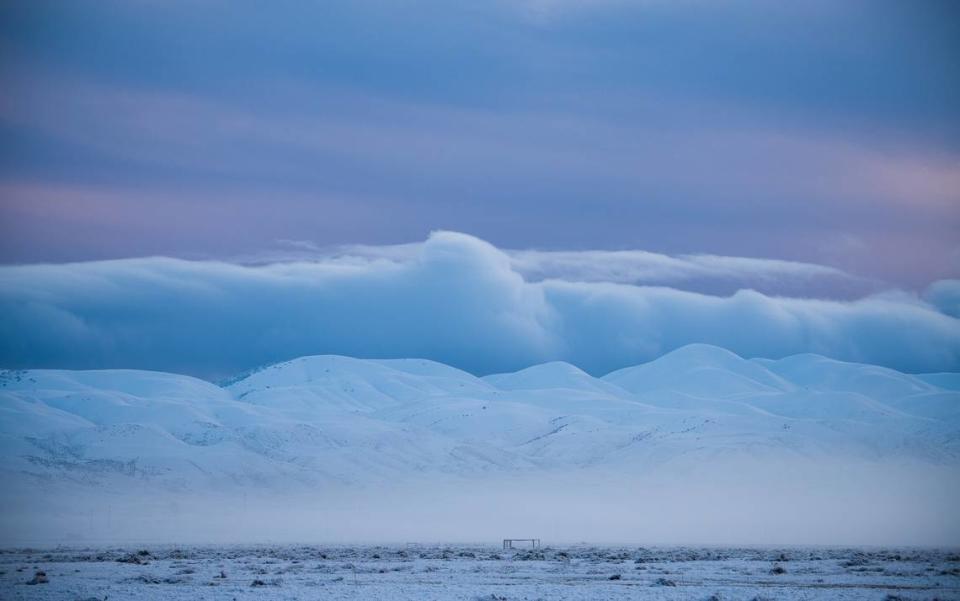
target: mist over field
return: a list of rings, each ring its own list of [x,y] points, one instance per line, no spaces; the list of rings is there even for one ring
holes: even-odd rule
[[[551,544],[720,545],[954,546],[960,535],[960,522],[953,508],[960,486],[956,466],[900,465],[850,462],[838,467],[821,468],[805,461],[758,465],[755,459],[736,465],[711,466],[710,473],[663,474],[661,469],[635,475],[597,469],[557,475],[529,474],[471,479],[418,479],[394,486],[326,487],[315,491],[244,489],[203,493],[135,490],[109,494],[73,489],[68,499],[6,491],[3,496],[5,511],[0,521],[7,544],[30,545],[273,543],[379,544],[416,543],[497,543],[501,538],[535,536]]]

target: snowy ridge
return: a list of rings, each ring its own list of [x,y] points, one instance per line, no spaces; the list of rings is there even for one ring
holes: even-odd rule
[[[615,467],[625,473],[734,457],[854,457],[868,461],[894,459],[956,465],[960,459],[960,398],[955,375],[912,376],[876,366],[840,362],[810,354],[778,360],[747,360],[721,348],[692,344],[649,363],[596,378],[571,365],[557,362],[482,378],[427,360],[366,360],[334,356],[304,357],[267,367],[223,388],[188,376],[133,370],[75,371],[47,370],[0,372],[0,448],[4,476],[26,489],[58,484],[121,490],[133,484],[167,490],[201,490],[234,486],[300,487],[387,482],[440,474],[469,478],[478,474],[568,471],[591,466]]]

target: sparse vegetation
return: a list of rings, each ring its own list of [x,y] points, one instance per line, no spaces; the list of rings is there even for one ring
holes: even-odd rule
[[[367,591],[390,591],[392,586],[416,592],[422,598],[437,598],[437,587],[474,586],[510,586],[506,589],[468,590],[461,598],[483,600],[634,599],[651,601],[674,597],[694,601],[775,601],[799,598],[817,599],[839,581],[851,599],[882,601],[928,601],[954,598],[958,588],[951,555],[945,552],[914,550],[910,554],[885,551],[829,549],[790,549],[789,557],[801,579],[778,579],[777,594],[769,595],[762,589],[770,587],[768,573],[778,573],[784,553],[765,549],[613,548],[586,546],[541,549],[545,561],[517,560],[528,552],[504,553],[496,560],[490,547],[420,545],[415,553],[403,548],[350,546],[328,548],[278,545],[264,548],[202,547],[151,550],[150,555],[120,550],[35,552],[0,551],[0,558],[15,569],[0,571],[0,587],[28,584],[24,571],[34,575],[30,584],[46,584],[47,575],[54,576],[55,585],[83,591],[91,582],[111,598],[129,598],[138,587],[152,587],[138,594],[145,598],[164,598],[168,591],[176,591],[173,598],[198,598],[210,595],[212,586],[224,593],[235,585],[250,589],[281,587],[286,599],[343,598],[348,586],[354,598],[362,598]],[[149,557],[154,570],[170,571],[149,573],[123,559]],[[920,584],[938,595],[904,593]],[[737,583],[731,591],[716,584],[718,578]],[[77,565],[77,569],[52,568],[67,563]],[[852,585],[850,570],[869,569],[858,573]],[[642,570],[622,572],[626,564]],[[331,587],[318,596],[316,587]]]

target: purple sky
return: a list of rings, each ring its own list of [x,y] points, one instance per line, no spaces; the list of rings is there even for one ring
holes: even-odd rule
[[[952,1],[702,2],[532,0],[455,3],[319,2],[41,2],[4,2],[0,17],[0,263],[57,262],[150,255],[229,259],[282,249],[290,239],[321,248],[347,244],[379,245],[421,241],[437,228],[466,232],[508,249],[624,249],[784,259],[825,265],[910,290],[960,273],[960,9]]]

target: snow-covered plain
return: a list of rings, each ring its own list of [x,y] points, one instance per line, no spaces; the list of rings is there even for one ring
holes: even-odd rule
[[[960,553],[911,549],[752,548],[658,548],[577,546],[509,551],[482,545],[313,546],[273,546],[249,547],[147,547],[29,550],[16,550],[0,553],[0,591],[5,599],[39,599],[64,600],[159,598],[172,599],[363,599],[389,601],[425,601],[435,599],[472,601],[601,600],[638,599],[681,601],[821,599],[879,601],[960,599]],[[41,570],[50,582],[26,585]]]
[[[74,371],[40,370],[0,372],[1,525],[4,544],[97,544],[127,541],[191,543],[277,541],[371,542],[496,540],[510,536],[538,536],[549,542],[713,544],[882,544],[947,545],[960,543],[960,516],[953,506],[960,493],[960,397],[953,374],[914,376],[875,366],[841,362],[810,354],[775,360],[747,360],[721,348],[692,344],[648,363],[596,378],[566,363],[550,363],[482,378],[427,360],[365,360],[336,356],[304,357],[264,368],[221,386],[183,375],[131,370]]]

